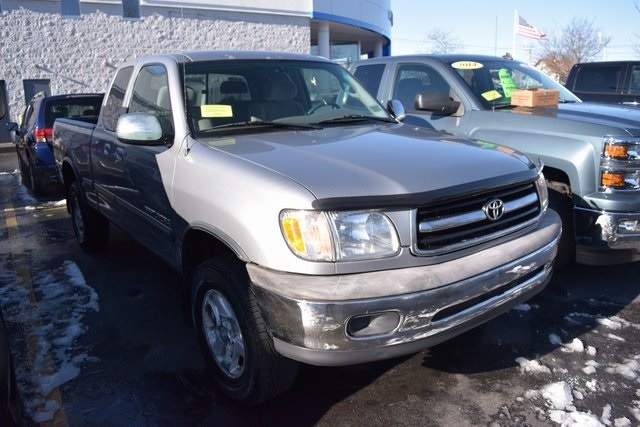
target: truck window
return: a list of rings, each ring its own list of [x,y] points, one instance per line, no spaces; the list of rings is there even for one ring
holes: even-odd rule
[[[630,74],[629,91],[632,93],[640,93],[640,65],[635,65],[631,67]]]
[[[371,94],[375,96],[378,92],[385,66],[384,64],[375,64],[371,65],[364,65],[360,66],[356,69],[354,74]]]
[[[173,121],[167,71],[163,65],[153,64],[142,67],[136,78],[132,92],[132,96],[128,110],[130,112],[142,112],[154,114],[159,120],[166,135],[173,135]]]
[[[340,83],[335,75],[332,74],[326,70],[318,69],[302,69],[302,73],[309,98],[309,102],[313,106],[324,104],[331,104],[336,103],[341,89]]]
[[[114,79],[112,86],[107,96],[105,105],[102,111],[103,125],[106,129],[115,132],[117,121],[122,112],[123,103],[125,92],[133,71],[133,67],[125,67],[118,71],[118,72]]]
[[[579,70],[577,74],[574,90],[582,92],[590,92],[615,93],[620,89],[620,85],[623,73],[622,65],[590,65]]]
[[[393,98],[401,101],[407,111],[415,111],[415,98],[418,93],[444,93],[449,94],[450,90],[450,86],[442,76],[435,70],[429,66],[421,64],[403,64],[399,66],[395,77]]]

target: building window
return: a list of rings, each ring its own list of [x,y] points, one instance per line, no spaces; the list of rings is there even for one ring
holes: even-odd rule
[[[80,17],[80,9],[79,0],[60,0],[60,11],[62,16],[73,17]]]
[[[123,8],[123,18],[131,18],[140,19],[140,4],[139,0],[122,0]]]

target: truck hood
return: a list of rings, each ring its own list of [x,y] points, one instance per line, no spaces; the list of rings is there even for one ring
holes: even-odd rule
[[[493,144],[474,142],[427,129],[398,124],[389,125],[341,126],[309,131],[281,131],[208,140],[209,145],[290,178],[306,188],[319,199],[347,197],[403,195],[421,193],[457,187],[455,191],[467,193],[475,189],[492,187],[535,176],[534,167],[527,157],[513,150]]]
[[[620,129],[626,131],[631,136],[636,137],[640,137],[640,109],[610,104],[604,104],[588,102],[578,102],[574,103],[559,104],[557,108],[539,108],[527,109],[527,113],[536,116],[540,116],[553,117],[558,119],[600,125]],[[519,113],[518,109],[514,109],[513,113]]]

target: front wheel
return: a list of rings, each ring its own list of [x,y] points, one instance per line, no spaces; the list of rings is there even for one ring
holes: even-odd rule
[[[209,371],[218,387],[230,398],[248,404],[256,404],[274,397],[286,391],[294,381],[297,373],[297,362],[282,356],[276,352],[271,338],[256,302],[244,265],[235,259],[224,257],[217,257],[203,263],[196,270],[193,282],[194,296],[192,309],[200,347]]]
[[[86,205],[79,191],[78,184],[74,181],[69,188],[67,196],[67,202],[71,216],[74,231],[76,239],[83,250],[89,253],[98,251],[106,248],[109,238],[109,223],[107,219],[99,213]]]
[[[573,204],[569,195],[560,192],[549,188],[549,207],[558,213],[561,219],[562,225],[562,231],[557,251],[555,262],[556,269],[559,269],[575,260],[575,250],[576,246],[573,208]]]

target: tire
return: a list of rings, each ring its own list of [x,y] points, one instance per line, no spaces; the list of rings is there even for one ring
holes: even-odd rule
[[[22,159],[20,155],[19,151],[16,147],[16,153],[18,158],[18,162],[21,180],[22,184],[26,187],[30,188],[30,178],[28,172],[28,167]]]
[[[13,365],[10,371],[11,384],[10,389],[10,399],[8,411],[5,419],[1,425],[13,426],[21,426],[25,425],[26,414],[17,385],[17,381]]]
[[[107,219],[99,213],[86,205],[78,188],[78,183],[75,181],[70,184],[67,196],[67,202],[71,216],[73,229],[77,240],[82,249],[87,253],[91,253],[103,250],[107,247],[109,239],[109,223]]]
[[[292,384],[297,374],[298,363],[282,356],[275,351],[272,338],[268,332],[256,301],[244,265],[234,258],[216,257],[201,264],[194,273],[193,286],[194,294],[192,312],[198,337],[199,344],[209,372],[219,389],[230,398],[245,404],[254,405],[274,397],[286,391]]]
[[[29,181],[31,193],[35,196],[39,196],[43,194],[43,189],[40,183],[39,178],[36,173],[34,163],[29,159]]]
[[[562,232],[558,246],[558,250],[555,262],[556,269],[559,269],[573,262],[575,258],[575,249],[576,247],[573,208],[573,204],[569,196],[549,188],[549,207],[558,213],[561,219],[562,225]]]

